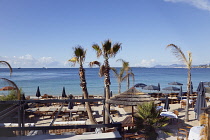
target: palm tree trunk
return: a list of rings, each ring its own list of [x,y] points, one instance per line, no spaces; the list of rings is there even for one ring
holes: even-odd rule
[[[81,81],[80,86],[81,86],[84,97],[84,99],[88,99],[88,93],[86,84],[85,71],[82,64],[80,64],[79,74],[80,78],[80,83]],[[85,106],[87,111],[88,117],[90,119],[90,123],[93,124],[97,124],[97,123],[94,117],[93,116],[91,107],[89,102],[85,102]]]
[[[118,85],[119,86],[118,89],[118,93],[121,93],[121,82],[119,82]]]
[[[130,79],[129,79],[129,74],[127,78],[127,89],[129,89],[130,86]],[[128,74],[128,73],[127,73]]]
[[[110,79],[110,75],[109,71],[110,69],[108,59],[108,57],[107,57],[104,62],[105,66],[104,78],[105,76],[104,82],[106,91],[106,95],[105,100],[108,101],[106,100],[110,99],[110,86],[111,84]],[[110,122],[109,116],[110,108],[110,104],[108,103],[106,103],[105,106],[107,110],[106,112],[105,110],[105,124],[109,124]]]
[[[191,88],[191,69],[188,69],[188,75],[187,88],[187,98],[185,112],[185,121],[188,122],[189,120],[189,113],[188,115],[189,111],[189,96]]]

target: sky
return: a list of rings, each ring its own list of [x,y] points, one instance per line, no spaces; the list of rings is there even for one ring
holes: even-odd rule
[[[68,68],[72,66],[67,60],[73,57],[73,47],[81,46],[87,50],[85,67],[88,67],[88,63],[95,60],[103,62],[103,58],[97,58],[95,51],[91,48],[94,43],[100,44],[109,38],[113,43],[121,43],[122,49],[115,57],[110,59],[110,66],[114,67],[121,66],[121,62],[116,62],[117,59],[122,59],[128,62],[133,67],[151,67],[158,65],[183,64],[172,53],[170,49],[166,49],[167,45],[172,43],[180,47],[186,56],[188,51],[192,52],[193,65],[197,65],[210,63],[210,0],[17,0],[0,0],[0,60],[9,62],[12,67],[31,68],[39,68],[43,67],[54,68]]]

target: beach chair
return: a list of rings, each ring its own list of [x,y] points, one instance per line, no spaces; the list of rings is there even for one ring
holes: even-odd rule
[[[185,108],[186,107],[186,103],[184,100],[180,101],[181,107],[181,108]]]
[[[186,126],[182,126],[182,128],[178,128],[177,136],[177,140],[186,140],[184,139],[188,140],[189,134],[189,130],[193,127]]]
[[[177,136],[177,140],[184,140],[186,137],[186,140],[188,139],[188,136],[189,132],[185,129],[179,128],[178,131]]]
[[[177,115],[178,118],[179,112],[178,110],[174,110],[173,113]]]

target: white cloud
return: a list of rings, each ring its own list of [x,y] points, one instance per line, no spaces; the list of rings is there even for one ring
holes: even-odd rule
[[[136,64],[136,66],[147,67],[155,66],[154,65],[156,61],[154,60],[156,59],[152,59],[148,60],[144,59],[142,60],[141,60],[140,64]]]
[[[55,60],[51,57],[44,57],[38,58],[38,59],[33,57],[32,55],[28,54],[23,56],[19,56],[7,57],[9,56],[0,57],[0,60],[3,60],[9,62],[12,67],[21,67],[26,68],[26,67],[30,68],[31,67],[35,68],[38,67],[36,68],[43,67],[63,67],[63,65],[59,62]]]
[[[163,1],[170,2],[175,2],[173,3],[181,2],[189,4],[196,7],[196,8],[204,10],[210,11],[210,0],[165,0]]]

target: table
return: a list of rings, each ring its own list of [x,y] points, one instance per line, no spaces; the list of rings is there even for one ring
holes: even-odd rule
[[[26,109],[27,112],[35,112],[39,109],[37,108],[29,108],[31,109]]]
[[[189,104],[192,104],[193,102],[193,100],[189,99]],[[186,102],[187,100],[188,99],[184,99],[182,100]]]
[[[69,121],[69,115],[63,115],[62,118],[64,121],[67,120]]]
[[[121,121],[123,129],[125,127],[133,127],[134,125],[132,116],[128,116],[122,121]]]
[[[203,126],[195,126],[191,128],[189,134],[188,140],[201,140],[201,135],[200,137],[201,130],[205,127]]]
[[[160,115],[163,116],[171,118],[176,118],[177,120],[178,116],[172,112],[166,111],[168,112],[161,112]]]

